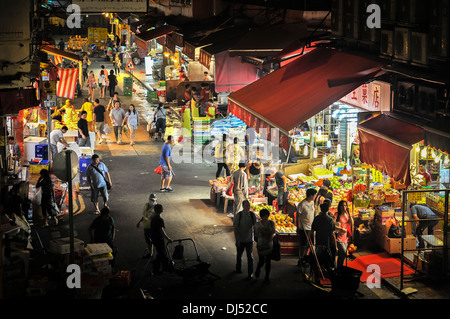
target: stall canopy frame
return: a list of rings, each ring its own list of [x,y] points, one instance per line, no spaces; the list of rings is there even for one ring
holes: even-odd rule
[[[369,58],[325,48],[317,48],[311,52],[237,91],[232,93],[228,96],[229,102],[229,111],[239,117],[239,109],[242,109],[275,128],[285,135],[291,130],[366,82],[382,73],[381,69],[386,63],[374,58]],[[251,125],[252,120],[250,116],[246,123],[250,127],[258,128]]]

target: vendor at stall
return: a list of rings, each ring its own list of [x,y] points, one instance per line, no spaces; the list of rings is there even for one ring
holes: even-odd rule
[[[80,115],[82,111],[86,111],[87,113],[86,120],[88,124],[88,128],[90,132],[94,132],[93,112],[93,108],[94,108],[93,104],[91,102],[90,103],[88,98],[84,98],[84,102],[80,110],[79,109]]]
[[[191,106],[192,119],[199,117],[199,106],[200,101],[198,93],[196,88],[194,87],[192,87],[192,93],[191,102],[190,106]]]
[[[278,212],[282,214],[285,204],[286,204],[289,192],[287,188],[287,184],[288,180],[286,176],[282,173],[280,169],[275,173],[271,174],[269,177],[270,179],[275,178],[275,180],[278,190],[277,198],[278,208]]]
[[[63,118],[66,112],[66,110],[62,108],[61,108],[57,110],[52,114],[52,119],[53,119],[61,123],[63,123]]]
[[[182,107],[180,112],[182,116],[182,134],[183,138],[191,138],[192,134],[191,127],[191,115],[190,100],[187,100],[184,106]]]
[[[218,106],[214,105],[212,99],[209,99],[207,103],[206,104],[204,111],[207,118],[208,117],[210,119],[210,123],[211,122],[216,119],[215,118],[216,114],[218,114],[217,107]]]
[[[50,134],[50,149],[52,156],[52,160],[54,160],[58,153],[58,149],[57,146],[58,142],[62,143],[65,147],[70,147],[70,146],[66,141],[64,138],[63,134],[65,134],[68,130],[67,126],[62,126],[64,127],[53,130]]]
[[[419,164],[419,170],[418,174],[422,176],[423,177],[421,185],[424,186],[430,186],[432,181],[432,177],[430,172],[426,169],[426,161],[420,161]]]
[[[264,167],[260,160],[256,159],[257,160],[252,160],[248,162],[246,169],[248,180],[248,186],[252,188],[254,184],[257,189],[257,192],[262,192],[262,189],[264,185]]]
[[[226,151],[227,163],[231,163],[231,170],[232,172],[236,171],[239,167],[239,163],[244,160],[245,155],[243,149],[239,146],[237,137],[235,137],[232,144],[228,146]]]
[[[16,168],[17,167],[20,166],[20,161],[22,157],[20,146],[17,142],[13,136],[8,136],[9,153],[11,157],[10,157],[13,162],[14,160]]]
[[[77,123],[78,119],[77,111],[76,111],[74,106],[69,99],[67,99],[65,105],[60,109],[65,109],[65,113],[63,117],[62,116],[62,121],[67,125],[72,122]]]

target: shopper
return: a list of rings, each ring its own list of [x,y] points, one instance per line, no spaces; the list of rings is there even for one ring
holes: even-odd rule
[[[314,200],[315,213],[316,217],[321,211],[320,206],[326,199],[327,189],[325,186],[321,186],[318,191]],[[328,204],[331,205],[331,203]]]
[[[88,123],[86,119],[87,117],[87,112],[83,110],[80,115],[81,116],[77,123],[78,131],[78,146],[81,147],[91,147],[89,131],[88,127]]]
[[[144,238],[147,245],[148,254],[145,255],[144,258],[151,258],[153,254],[153,245],[151,239],[151,221],[155,214],[154,208],[157,203],[157,197],[154,193],[150,194],[148,202],[144,206],[142,216],[137,225],[138,229],[142,223],[144,231]]]
[[[335,223],[333,219],[328,215],[328,211],[330,206],[329,201],[325,201],[320,205],[321,213],[315,217],[311,226],[312,237],[315,238],[315,251],[317,255],[319,262],[321,266],[328,270],[335,268],[335,258],[337,250],[337,243],[335,235]]]
[[[116,74],[120,74],[121,63],[119,55],[121,53],[117,53],[116,52],[115,57],[113,61],[114,71]]]
[[[115,75],[113,70],[110,70],[110,74],[108,76],[108,81],[109,83],[108,88],[110,97],[113,98],[114,96],[115,90],[118,83],[116,75]]]
[[[64,138],[64,134],[68,131],[67,125],[62,127],[54,130],[50,133],[50,149],[52,156],[52,161],[54,161],[58,153],[58,148],[57,146],[58,142],[62,143],[66,148],[70,147],[70,146],[66,141]]]
[[[84,102],[79,112],[86,111],[87,113],[86,121],[88,122],[88,127],[89,131],[94,132],[93,112],[94,107],[92,103],[90,102],[88,98],[84,98]]]
[[[97,138],[97,143],[101,145],[104,141],[102,136],[104,128],[105,116],[106,109],[103,105],[99,104],[99,99],[95,99],[93,113],[93,119],[95,130],[95,131]]]
[[[343,266],[347,256],[347,250],[349,242],[349,237],[351,236],[351,232],[353,221],[349,211],[347,201],[341,200],[338,204],[337,212],[336,217],[335,227],[337,230],[337,245],[338,249],[337,256],[338,254],[336,267],[340,267]]]
[[[232,183],[234,189],[232,189],[234,197],[233,206],[233,213],[228,215],[228,217],[234,218],[238,212],[242,210],[242,205],[244,201],[248,198],[248,182],[247,175],[245,172],[246,165],[242,161],[239,165],[239,169],[233,173],[231,177],[229,187]]]
[[[248,186],[252,188],[254,184],[257,188],[256,192],[261,192],[263,188],[264,184],[264,167],[260,160],[256,159],[257,160],[252,160],[248,162],[246,169],[248,180]]]
[[[192,88],[190,84],[186,84],[185,87],[184,97],[184,101],[185,103],[189,101],[191,101],[192,97]]]
[[[298,233],[300,242],[299,247],[299,257],[298,266],[306,264],[308,260],[308,256],[310,252],[310,248],[309,246],[313,243],[311,233],[311,226],[313,222],[315,215],[314,202],[314,198],[317,192],[314,188],[309,188],[306,192],[306,198],[302,200],[299,204],[297,208],[296,225],[297,223],[297,233]]]
[[[241,267],[242,265],[242,256],[245,249],[247,258],[248,273],[248,277],[250,280],[253,276],[253,253],[254,233],[254,229],[256,222],[256,216],[250,209],[250,203],[247,199],[242,202],[242,209],[236,215],[236,217],[233,222],[234,233],[236,241],[237,252],[236,267],[236,272],[242,273]]]
[[[434,227],[438,224],[439,220],[437,218],[436,214],[428,207],[423,205],[419,205],[414,203],[410,203],[410,208],[409,217],[416,221],[415,226],[415,233],[417,236],[419,243],[418,248],[425,248],[425,244],[422,236],[425,229],[427,229],[427,235],[434,235]]]
[[[41,194],[41,210],[42,216],[44,220],[43,228],[48,226],[48,220],[50,216],[55,224],[58,224],[58,220],[55,216],[51,216],[51,208],[54,202],[54,196],[53,183],[51,179],[49,171],[46,169],[42,169],[40,172],[40,176],[36,184],[36,189],[40,188]]]
[[[269,277],[271,268],[271,264],[273,244],[273,240],[276,234],[275,227],[275,223],[271,220],[269,220],[270,212],[266,209],[262,209],[260,212],[261,221],[257,222],[255,226],[255,237],[257,241],[257,249],[259,261],[258,262],[255,273],[255,277],[259,278],[261,269],[265,264],[265,281],[269,281]]]
[[[270,179],[275,178],[275,180],[277,187],[278,191],[277,198],[278,212],[281,213],[284,211],[284,207],[287,201],[287,200],[289,193],[287,187],[287,180],[286,176],[282,173],[281,169],[278,169],[278,171],[274,173],[269,176]]]
[[[96,86],[96,81],[95,76],[93,71],[90,71],[89,74],[86,86],[88,87],[88,94],[91,102],[94,101],[95,90]]]
[[[159,135],[160,140],[164,140],[164,136],[166,127],[166,111],[163,106],[163,103],[160,102],[154,114],[154,120],[156,124],[155,140],[157,140]]]
[[[117,102],[121,103],[120,98],[118,96],[118,92],[114,92],[113,96],[109,101],[107,107],[107,111],[109,112],[114,106],[116,102]]]
[[[230,176],[231,174],[227,161],[226,155],[227,141],[227,135],[223,133],[222,140],[223,141],[219,141],[215,147],[214,157],[217,164],[216,179],[221,175],[222,169],[224,169],[226,174],[226,177]]]
[[[65,49],[65,44],[62,38],[61,37],[59,44],[58,42],[58,46],[59,50],[60,50],[64,51]]]
[[[165,224],[163,219],[160,217],[163,212],[163,206],[157,203],[154,207],[155,216],[151,220],[150,226],[151,240],[156,250],[157,255],[153,263],[153,274],[159,274],[163,273],[160,269],[161,265],[164,272],[165,271],[170,271],[169,262],[166,249],[165,240],[169,242],[173,242],[171,238],[167,234],[165,230]]]
[[[100,90],[100,98],[105,98],[105,94],[107,83],[106,81],[107,79],[106,71],[105,70],[101,70],[100,73],[98,80],[98,82]]]
[[[123,129],[122,125],[126,115],[125,112],[121,106],[120,102],[116,101],[115,101],[113,109],[111,109],[110,114],[110,119],[113,126],[115,136],[117,144],[120,145],[122,144],[122,129]]]
[[[129,109],[125,115],[125,117],[122,123],[122,126],[126,126],[124,125],[127,124],[130,134],[130,145],[135,145],[135,134],[139,124],[139,116],[138,112],[135,107],[134,104],[130,104]]]
[[[166,142],[163,146],[161,155],[159,163],[161,166],[161,183],[160,192],[166,192],[164,191],[172,192],[173,190],[171,186],[170,186],[172,179],[174,175],[171,164],[170,165],[172,151],[171,146],[174,142],[172,135],[169,135]]]
[[[326,195],[324,195],[325,199],[328,199],[330,202],[330,206],[333,200],[333,190],[331,186],[331,182],[327,179],[324,179],[323,182],[323,186],[326,187],[327,191]]]
[[[107,181],[112,188],[112,181],[107,166],[102,162],[97,154],[91,156],[92,162],[88,167],[86,173],[89,186],[90,184],[91,194],[91,201],[94,205],[95,210],[93,214],[100,214],[98,198],[99,193],[102,195],[104,208],[108,206],[109,195]]]
[[[89,58],[87,54],[84,54],[83,57],[82,64],[83,78],[83,82],[85,82],[88,77],[88,70],[89,66],[91,63]]]

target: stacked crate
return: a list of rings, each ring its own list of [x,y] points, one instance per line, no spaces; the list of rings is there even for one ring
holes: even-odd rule
[[[133,88],[133,78],[131,77],[124,77],[123,82],[123,90],[124,96],[132,96]]]
[[[194,117],[193,120],[193,140],[195,145],[204,145],[208,143],[210,141],[211,137],[210,119],[207,117]]]

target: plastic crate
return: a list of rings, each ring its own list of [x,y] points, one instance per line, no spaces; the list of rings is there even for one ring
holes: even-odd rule
[[[131,89],[126,88],[123,90],[124,96],[132,96],[133,90]]]
[[[47,169],[48,171],[49,167],[48,160],[47,160],[43,163],[45,164],[41,164],[41,160],[40,162],[30,162],[29,165],[30,170],[30,174],[39,174],[42,169]],[[47,164],[44,163],[46,162]]]
[[[49,159],[48,154],[48,145],[46,144],[38,144],[36,145],[35,146],[35,157],[40,159],[47,160]]]
[[[123,80],[123,86],[126,87],[132,87],[133,85],[133,78],[131,77],[124,77]]]
[[[79,168],[80,172],[85,172],[87,171],[87,167],[91,164],[92,160],[90,156],[85,156],[84,158],[83,156],[79,158]]]

